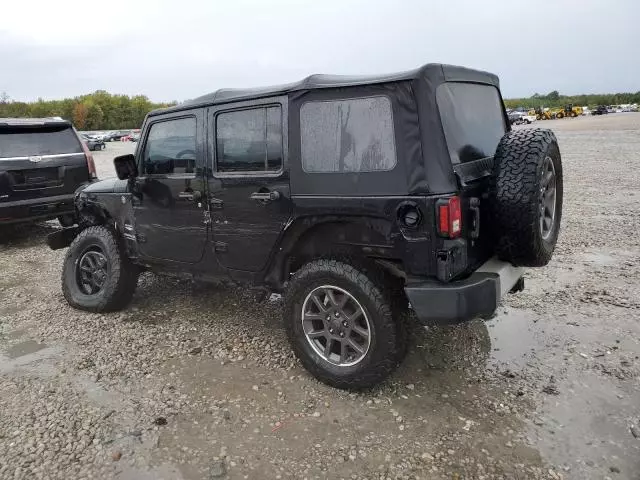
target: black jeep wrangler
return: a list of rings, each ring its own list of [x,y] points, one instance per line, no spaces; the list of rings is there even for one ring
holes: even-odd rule
[[[64,296],[73,307],[98,312],[122,309],[131,299],[141,270],[183,275],[199,280],[217,281],[224,279],[284,294],[284,321],[293,349],[307,369],[324,382],[343,389],[372,386],[387,376],[402,358],[405,339],[404,313],[412,311],[425,324],[449,324],[492,315],[504,294],[523,288],[523,266],[545,266],[552,256],[559,232],[562,204],[562,164],[554,133],[537,129],[510,130],[496,75],[454,66],[430,64],[410,72],[372,77],[311,76],[298,83],[252,90],[221,90],[175,107],[152,112],[146,117],[136,154],[114,159],[118,178],[92,184],[77,194],[75,201],[79,225],[53,234],[47,239],[52,249],[70,246],[63,266],[62,285]]]

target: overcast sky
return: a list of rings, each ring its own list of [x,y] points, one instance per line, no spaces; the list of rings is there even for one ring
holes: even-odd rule
[[[640,0],[225,0],[109,0],[105,1],[69,0],[0,0],[0,89],[16,100],[53,99],[75,96],[101,89],[114,93],[145,94],[155,101],[185,100],[224,87],[247,87],[294,81],[312,73],[360,74],[400,71],[431,62],[451,63],[487,70],[499,74],[504,97],[524,96],[556,90],[568,94],[640,90]]]

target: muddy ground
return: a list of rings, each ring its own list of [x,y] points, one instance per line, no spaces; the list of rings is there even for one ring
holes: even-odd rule
[[[561,237],[551,265],[527,272],[525,292],[508,297],[493,320],[448,328],[414,328],[409,355],[399,370],[377,390],[356,394],[334,390],[313,380],[293,357],[285,338],[278,301],[257,303],[251,293],[222,287],[207,287],[145,273],[129,309],[105,316],[72,310],[62,298],[59,276],[64,251],[50,252],[43,244],[44,235],[58,227],[52,222],[3,232],[0,249],[0,479],[36,478],[201,479],[219,478],[472,479],[640,479],[640,113],[544,122],[558,135],[564,162],[565,202]],[[96,156],[101,176],[112,174],[111,157],[131,149],[131,145],[111,144]]]

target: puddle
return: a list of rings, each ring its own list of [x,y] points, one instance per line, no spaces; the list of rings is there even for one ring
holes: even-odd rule
[[[10,359],[15,359],[23,356],[32,354],[47,348],[47,345],[37,342],[33,340],[26,340],[10,347],[5,352],[6,356]]]
[[[560,394],[551,398],[546,398],[538,413],[538,427],[531,425],[528,430],[531,436],[537,437],[537,446],[542,454],[554,464],[560,466],[571,472],[570,478],[582,479],[593,478],[614,478],[610,475],[610,467],[614,466],[622,472],[620,478],[635,479],[640,457],[640,442],[635,440],[630,432],[629,427],[639,416],[640,395],[620,382],[589,371],[584,371],[579,374],[576,372],[560,384]]]
[[[506,313],[500,314],[495,318],[486,322],[492,346],[490,362],[498,364],[508,364],[512,366],[522,368],[535,356],[535,352],[545,347],[540,334],[534,328],[536,318],[534,314],[516,309],[508,309]]]
[[[612,256],[606,253],[601,252],[597,251],[591,251],[583,253],[581,256],[584,261],[588,263],[600,266],[610,266],[614,265],[618,263],[616,259]]]

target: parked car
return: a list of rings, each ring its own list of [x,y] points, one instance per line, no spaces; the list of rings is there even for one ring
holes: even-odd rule
[[[599,115],[608,114],[609,112],[606,106],[598,106],[592,111],[592,115]]]
[[[511,125],[530,124],[536,121],[536,117],[533,115],[528,115],[527,113],[519,111],[513,111],[508,114],[508,117]]]
[[[99,136],[102,141],[107,142],[111,142],[113,139],[113,133],[115,132],[106,131],[108,132],[101,132]]]
[[[121,140],[121,138],[129,134],[129,132],[128,131],[120,130],[121,131],[117,131],[111,132],[111,141],[117,141]]]
[[[80,136],[86,144],[89,150],[93,151],[98,150],[103,150],[106,146],[103,140],[101,140],[95,137],[84,134]]]
[[[524,267],[543,266],[551,259],[558,235],[562,208],[562,165],[556,137],[549,129],[510,129],[495,74],[432,63],[409,72],[371,77],[312,76],[288,86],[243,90],[225,90],[146,115],[141,143],[136,153],[115,158],[117,178],[92,184],[79,193],[75,204],[80,225],[49,235],[48,244],[53,249],[69,247],[63,264],[62,291],[70,306],[98,313],[124,308],[133,296],[140,270],[166,272],[208,281],[230,280],[262,290],[284,293],[284,326],[293,349],[305,367],[320,380],[339,388],[366,388],[383,380],[403,357],[406,343],[405,317],[411,310],[423,324],[450,324],[493,315],[503,294],[524,289]]]
[[[10,223],[58,218],[63,226],[70,226],[75,222],[74,191],[95,179],[95,166],[91,155],[69,121],[45,118],[37,119],[0,118],[0,225]]]

